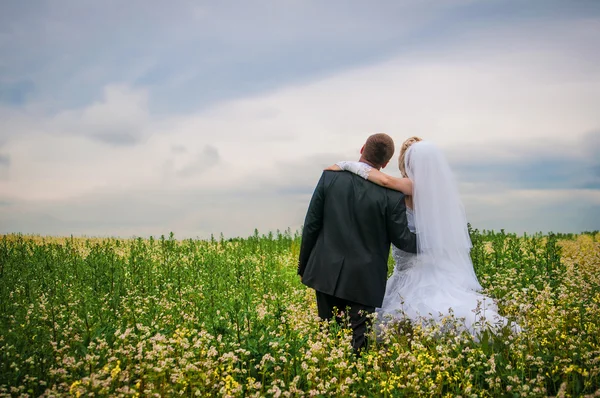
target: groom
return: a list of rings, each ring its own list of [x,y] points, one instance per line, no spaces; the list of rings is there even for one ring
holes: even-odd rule
[[[368,315],[382,304],[386,285],[390,242],[406,252],[416,253],[416,236],[407,228],[406,211],[403,194],[374,184],[352,173],[344,172],[324,171],[313,194],[304,223],[298,270],[304,284],[315,289],[319,317],[325,320],[331,320],[335,306],[340,312],[347,309],[353,334],[352,346],[357,354],[367,343],[365,334],[368,324]],[[360,161],[378,169],[386,166],[394,152],[394,142],[387,134],[374,134],[369,137],[362,148]]]

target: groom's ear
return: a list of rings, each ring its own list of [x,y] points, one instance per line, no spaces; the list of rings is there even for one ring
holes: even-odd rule
[[[389,161],[387,162],[385,162],[381,167],[382,169],[386,167],[388,165]]]
[[[362,155],[365,148],[365,146],[364,144],[361,148],[360,153]]]

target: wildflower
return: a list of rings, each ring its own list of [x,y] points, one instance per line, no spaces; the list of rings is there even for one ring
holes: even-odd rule
[[[116,365],[111,371],[111,378],[114,379],[118,376],[121,371],[120,365],[122,361],[118,360]]]
[[[81,384],[81,381],[76,381],[71,384],[69,391],[71,395],[75,395],[78,398],[81,396],[81,390],[80,392],[78,388]]]

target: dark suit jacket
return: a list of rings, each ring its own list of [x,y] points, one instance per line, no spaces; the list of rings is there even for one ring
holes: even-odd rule
[[[416,235],[408,230],[404,197],[402,193],[378,186],[350,172],[324,171],[312,196],[304,224],[298,269],[304,284],[318,291],[367,306],[380,307],[384,298],[387,276],[387,265],[391,242],[403,251],[416,253]]]

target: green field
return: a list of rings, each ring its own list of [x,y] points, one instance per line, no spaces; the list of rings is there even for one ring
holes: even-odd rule
[[[577,235],[523,236],[501,233],[471,231],[474,245],[472,256],[477,274],[487,294],[497,299],[502,314],[519,323],[526,331],[514,336],[506,330],[497,335],[486,335],[478,343],[462,332],[437,333],[434,329],[404,323],[358,359],[353,358],[349,330],[318,322],[313,291],[303,287],[296,273],[300,237],[287,232],[239,239],[177,240],[172,236],[158,239],[113,239],[49,238],[13,235],[0,236],[0,396],[69,396],[255,396],[543,396],[582,396],[600,391],[600,232]]]

